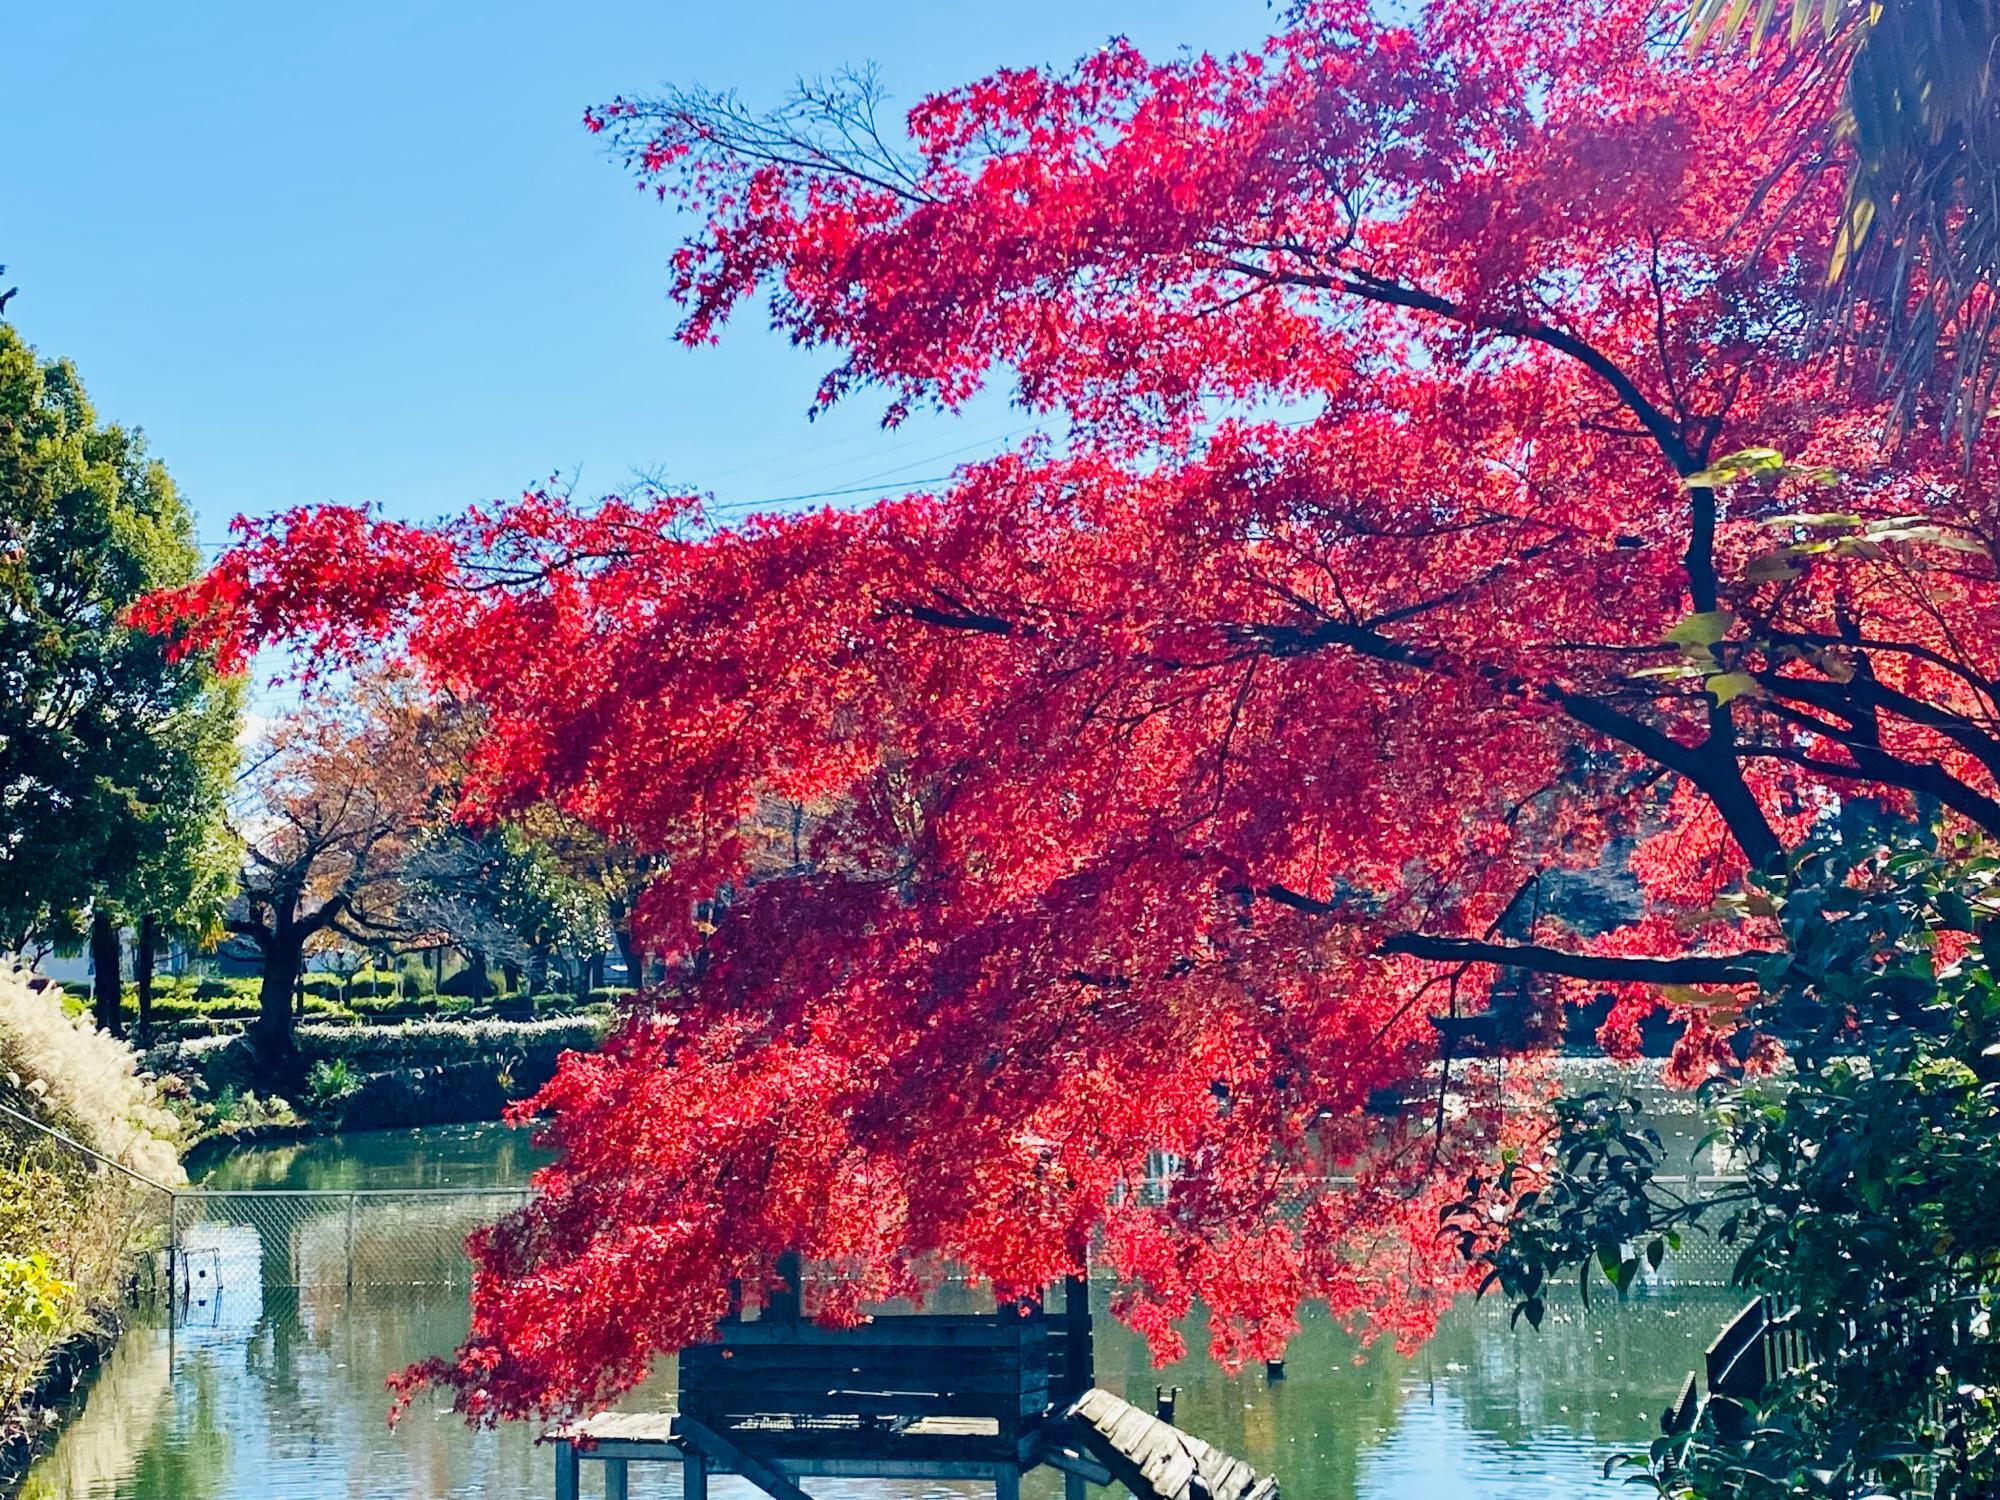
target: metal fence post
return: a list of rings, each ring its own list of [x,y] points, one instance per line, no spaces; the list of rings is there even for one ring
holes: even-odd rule
[[[181,1269],[179,1249],[179,1195],[169,1189],[166,1194],[169,1220],[169,1235],[166,1253],[169,1311],[170,1367],[172,1351],[172,1338],[177,1318]]]
[[[346,1208],[345,1245],[345,1282],[347,1294],[352,1294],[354,1282],[354,1243],[356,1204],[355,1195],[351,1192],[347,1195]]]

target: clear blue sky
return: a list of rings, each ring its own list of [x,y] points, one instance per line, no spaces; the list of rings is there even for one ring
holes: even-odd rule
[[[42,353],[72,355],[106,416],[144,427],[214,540],[232,515],[321,500],[378,501],[394,516],[436,516],[562,470],[598,493],[647,470],[739,502],[867,483],[889,489],[939,473],[1024,426],[1026,419],[990,401],[954,423],[928,418],[887,436],[876,429],[882,402],[866,395],[812,425],[803,416],[825,356],[796,352],[764,328],[760,310],[738,320],[718,350],[677,346],[664,266],[681,226],[603,156],[578,122],[584,105],[669,80],[739,86],[753,102],[773,101],[795,76],[875,59],[900,104],[1000,65],[1070,60],[1121,33],[1153,53],[1254,44],[1275,21],[1264,0],[1005,0],[1001,3],[493,4],[89,3],[15,6],[0,29],[9,60],[0,110],[0,261],[21,290],[9,315]]]

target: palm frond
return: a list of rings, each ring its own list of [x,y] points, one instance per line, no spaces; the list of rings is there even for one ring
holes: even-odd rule
[[[1840,85],[1837,115],[1825,122],[1849,159],[1847,195],[1830,257],[1826,326],[1858,375],[1892,400],[1898,422],[1912,421],[1927,404],[1939,422],[1969,444],[1988,412],[2000,363],[1994,347],[2000,318],[2000,95],[1995,53],[2000,50],[2000,9],[1990,0],[1789,0],[1790,49]],[[1755,53],[1770,37],[1778,0],[1694,0],[1687,20],[1690,46],[1746,43]]]

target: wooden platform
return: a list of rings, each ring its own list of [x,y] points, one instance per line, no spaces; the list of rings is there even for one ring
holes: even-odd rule
[[[923,1417],[891,1430],[869,1430],[850,1446],[828,1440],[839,1435],[770,1425],[716,1432],[694,1418],[668,1413],[602,1414],[557,1432],[557,1500],[579,1500],[581,1462],[591,1459],[603,1465],[607,1500],[624,1500],[630,1462],[679,1462],[686,1466],[684,1493],[692,1500],[704,1500],[710,1475],[739,1474],[779,1500],[804,1500],[795,1479],[816,1476],[988,1480],[999,1500],[1016,1500],[1021,1473],[1045,1463],[1065,1474],[1067,1494],[1080,1494],[1084,1483],[1120,1483],[1141,1500],[1280,1500],[1277,1480],[1101,1389],[1092,1389],[1042,1430],[1026,1461],[979,1450],[995,1436],[991,1421],[949,1417]],[[781,1430],[801,1442],[774,1449],[769,1443]]]
[[[556,1500],[580,1500],[580,1470],[587,1460],[600,1466],[606,1500],[625,1500],[632,1462],[680,1462],[687,1500],[706,1500],[710,1474],[740,1475],[774,1500],[811,1500],[796,1482],[804,1476],[990,1481],[996,1500],[1018,1500],[1021,1474],[1045,1465],[1063,1474],[1065,1500],[1083,1500],[1087,1486],[1122,1483],[1142,1500],[1277,1500],[1275,1480],[1092,1385],[1088,1288],[1079,1279],[1067,1285],[1061,1319],[1049,1318],[1038,1304],[1005,1304],[991,1314],[883,1314],[851,1327],[824,1327],[800,1320],[795,1297],[771,1304],[759,1320],[725,1319],[713,1340],[681,1351],[679,1413],[602,1414],[556,1433]]]
[[[1116,1479],[1142,1500],[1279,1500],[1277,1479],[1258,1475],[1250,1466],[1103,1389],[1091,1389],[1064,1413],[1064,1423]]]
[[[684,1465],[684,1494],[691,1500],[704,1500],[711,1475],[741,1475],[778,1500],[807,1500],[794,1482],[802,1476],[990,1480],[999,1500],[1016,1500],[1020,1474],[1041,1460],[1032,1454],[1025,1464],[1012,1449],[997,1450],[997,1424],[987,1418],[921,1417],[893,1427],[799,1428],[774,1417],[746,1421],[723,1433],[681,1413],[604,1414],[565,1427],[556,1434],[556,1500],[580,1500],[582,1462],[593,1461],[602,1466],[606,1500],[624,1500],[631,1462],[675,1462]]]

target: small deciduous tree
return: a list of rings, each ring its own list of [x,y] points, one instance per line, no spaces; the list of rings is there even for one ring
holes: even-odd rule
[[[239,816],[246,848],[238,892],[228,908],[226,927],[255,944],[264,964],[253,1040],[270,1065],[284,1067],[293,1054],[293,996],[311,950],[340,940],[373,947],[404,933],[402,872],[408,853],[448,809],[458,746],[452,715],[390,675],[365,680],[351,696],[325,697],[279,725],[255,761]]]

